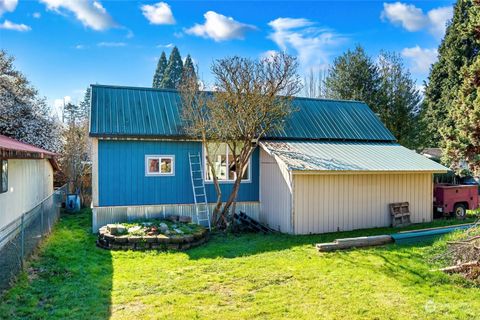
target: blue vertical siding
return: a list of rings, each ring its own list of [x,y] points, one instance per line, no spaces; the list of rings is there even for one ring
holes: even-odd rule
[[[108,206],[150,205],[167,204],[186,204],[193,203],[193,195],[190,177],[188,157],[188,152],[202,152],[202,146],[200,142],[173,141],[108,140],[99,140],[98,147],[99,177],[99,206]],[[175,155],[175,176],[145,176],[145,155]],[[241,184],[237,201],[259,201],[259,152],[257,148],[252,157],[251,182]],[[213,184],[206,184],[207,197],[209,202],[216,202],[216,196]],[[221,183],[223,197],[225,201],[232,189],[232,183]]]

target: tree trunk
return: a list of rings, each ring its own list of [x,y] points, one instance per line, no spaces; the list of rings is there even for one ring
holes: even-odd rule
[[[214,180],[214,184],[217,196],[217,200],[212,215],[212,225],[217,226],[219,222],[219,213],[222,206],[222,194],[220,186],[217,178],[215,177],[212,179]]]
[[[232,191],[227,200],[223,209],[222,214],[230,223],[233,221],[233,215],[235,214],[236,204],[237,195],[240,188],[241,182],[248,165],[253,149],[249,149],[251,150],[246,151],[246,155],[240,159],[240,163],[236,164],[236,178],[233,187]],[[230,206],[232,209],[232,213],[229,215]]]
[[[211,224],[216,227],[220,227],[219,223],[220,219],[219,213],[222,206],[222,193],[217,176],[216,175],[216,171],[210,159],[210,157],[208,153],[208,148],[205,148],[206,156],[207,157],[205,157],[209,167],[212,168],[212,177],[215,189],[217,196],[217,200],[212,215],[212,219]],[[204,145],[206,145],[206,141],[204,138]],[[203,180],[206,177],[202,177]],[[206,175],[206,172],[203,174]]]
[[[241,182],[242,178],[242,175],[238,175],[236,179],[233,186],[232,192],[230,193],[229,197],[225,203],[225,204],[222,211],[222,215],[227,222],[227,224],[231,222],[233,220],[233,216],[234,212],[231,214],[229,214],[230,207],[236,202],[236,200]],[[235,205],[233,205],[233,209],[235,209]]]

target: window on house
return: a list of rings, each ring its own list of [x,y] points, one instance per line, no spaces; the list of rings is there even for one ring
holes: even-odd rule
[[[147,155],[146,158],[146,175],[149,176],[174,175],[174,156],[167,156]]]
[[[228,145],[224,143],[209,143],[206,147],[211,158],[213,163],[217,178],[220,181],[234,181],[236,178],[235,166],[233,153],[229,149]],[[205,173],[205,179],[212,182],[213,178],[212,168],[210,167],[205,159],[206,168]],[[250,165],[248,164],[242,180],[250,180]],[[236,153],[240,153],[241,147],[239,147]],[[204,153],[206,157],[206,152],[204,152]]]
[[[6,160],[0,160],[0,193],[4,193],[8,191],[8,161]]]

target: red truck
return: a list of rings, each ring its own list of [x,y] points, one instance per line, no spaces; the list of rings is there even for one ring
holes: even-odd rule
[[[443,215],[454,215],[458,218],[462,219],[465,218],[466,210],[471,210],[479,208],[479,202],[478,185],[465,185],[443,184],[435,184],[434,189],[434,210],[439,213],[443,213]]]

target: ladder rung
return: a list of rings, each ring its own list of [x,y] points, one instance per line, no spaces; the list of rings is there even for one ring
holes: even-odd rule
[[[207,197],[205,188],[203,172],[203,164],[199,153],[195,154],[189,153],[189,159],[191,180],[193,189],[196,214],[197,218],[197,222],[201,222],[208,221],[208,226],[210,229],[210,224],[209,209],[207,201]],[[198,192],[203,192],[203,194],[195,194]],[[199,186],[196,181],[201,181]],[[193,170],[195,169],[199,168],[199,170]],[[196,200],[200,200],[199,202]],[[200,175],[200,177],[197,176]]]

